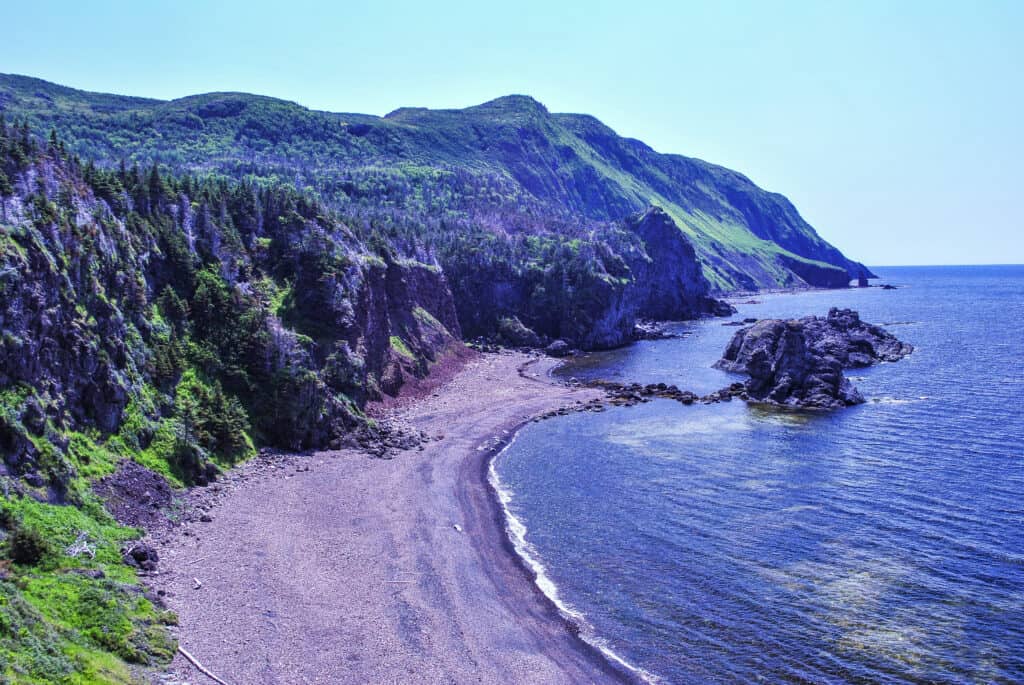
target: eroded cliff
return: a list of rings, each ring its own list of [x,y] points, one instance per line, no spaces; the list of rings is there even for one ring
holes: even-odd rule
[[[253,441],[295,450],[337,445],[365,425],[360,407],[367,401],[398,392],[406,376],[425,376],[433,362],[458,342],[461,334],[450,292],[439,267],[368,251],[347,228],[304,197],[284,188],[250,186],[217,179],[162,178],[156,170],[105,172],[81,166],[58,147],[16,144],[2,162],[11,190],[3,198],[3,233],[0,239],[0,328],[0,387],[4,387],[5,412],[0,421],[5,470],[31,486],[49,488],[49,499],[62,500],[77,467],[69,435],[89,433],[124,457],[140,452],[169,475],[186,482],[208,479],[212,463],[229,463],[253,449]]]

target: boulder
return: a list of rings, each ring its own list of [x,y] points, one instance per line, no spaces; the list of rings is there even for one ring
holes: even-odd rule
[[[704,301],[709,314],[716,317],[726,317],[736,313],[737,309],[726,301],[717,299],[710,297],[704,298]]]
[[[567,356],[571,353],[571,349],[568,343],[560,339],[553,342],[544,349],[547,355],[554,357],[563,357]]]
[[[152,546],[143,542],[136,542],[123,551],[123,559],[126,564],[144,571],[152,572],[156,570],[159,557],[156,549]]]
[[[682,337],[678,334],[669,332],[662,323],[641,320],[634,325],[633,340],[661,340]]]
[[[537,333],[525,325],[516,317],[512,316],[501,319],[498,324],[498,334],[502,341],[511,346],[516,347],[531,347],[535,348],[541,346],[541,340]]]

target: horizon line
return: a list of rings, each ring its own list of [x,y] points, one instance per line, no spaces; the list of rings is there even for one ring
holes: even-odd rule
[[[987,262],[983,263],[975,263],[937,264],[933,263],[925,264],[865,264],[870,268],[887,268],[942,267],[967,267],[990,266],[1013,266],[1024,267],[1024,262]]]

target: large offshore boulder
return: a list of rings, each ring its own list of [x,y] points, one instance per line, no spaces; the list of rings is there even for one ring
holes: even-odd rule
[[[826,317],[807,317],[792,320],[766,319],[737,331],[715,368],[749,375],[745,390],[753,400],[778,405],[817,409],[831,409],[863,403],[865,398],[843,374],[843,369],[867,366],[884,361],[896,361],[911,353],[913,348],[878,326],[861,321],[857,312],[847,309],[832,308]]]

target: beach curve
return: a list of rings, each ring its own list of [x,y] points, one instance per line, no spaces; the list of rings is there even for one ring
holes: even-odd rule
[[[541,413],[599,396],[595,390],[566,387],[546,380],[554,361],[512,353],[473,356],[451,380],[429,395],[395,407],[399,418],[432,437],[422,451],[405,451],[390,460],[369,459],[361,453],[346,451],[297,456],[227,491],[207,523],[193,523],[162,547],[162,573],[153,582],[180,617],[180,643],[211,671],[232,685],[251,683],[581,683],[630,682],[635,677],[577,634],[576,628],[534,582],[534,576],[506,534],[504,512],[487,476],[491,458],[526,421]],[[180,656],[155,682],[201,682],[204,677]]]

